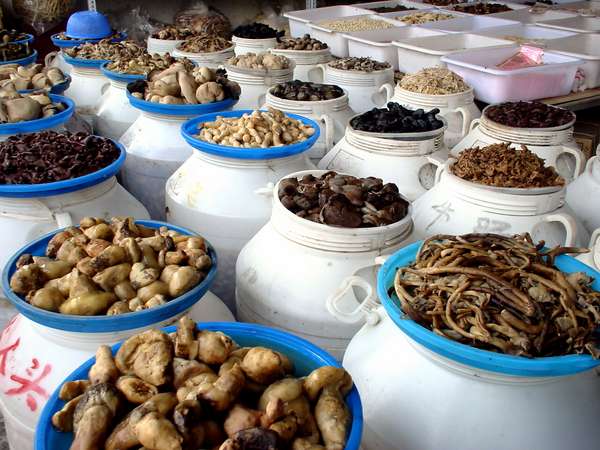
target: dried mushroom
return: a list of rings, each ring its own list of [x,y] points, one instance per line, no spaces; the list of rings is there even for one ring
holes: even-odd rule
[[[232,47],[233,43],[225,38],[218,36],[201,35],[187,38],[184,42],[179,45],[177,49],[184,52],[193,53],[205,53],[218,52]]]
[[[153,32],[151,35],[152,38],[164,40],[184,40],[197,35],[196,31],[189,27],[185,27],[170,25],[166,26]]]
[[[8,79],[0,82],[0,123],[14,123],[39,119],[49,117],[63,111],[67,108],[66,104],[58,102],[54,103],[45,92],[36,92],[20,94],[16,89],[27,89],[20,87],[16,87],[14,80]]]
[[[17,268],[10,281],[11,288],[33,305],[46,310],[75,315],[116,315],[157,307],[188,292],[202,281],[212,266],[212,261],[204,240],[197,236],[186,236],[163,227],[157,230],[135,224],[132,218],[114,218],[109,222],[96,218],[87,217],[81,220],[80,228],[72,227],[58,233],[51,238],[47,246],[46,257],[20,258]],[[171,259],[169,266],[158,262],[159,256],[176,250],[179,256],[176,261]]]
[[[252,52],[240,55],[229,58],[226,62],[227,65],[234,67],[246,69],[275,70],[280,70],[290,68],[290,59],[284,56],[276,55],[266,52],[256,54]]]
[[[0,86],[4,87],[10,84],[17,90],[34,89],[48,90],[58,84],[63,83],[66,79],[65,75],[59,68],[53,67],[45,67],[41,64],[32,64],[26,67],[15,64],[0,65]],[[6,91],[0,95],[0,97],[6,97]]]
[[[156,70],[160,71],[168,68],[174,63],[179,62],[185,66],[190,71],[194,66],[191,61],[185,58],[176,59],[168,53],[162,55],[156,54],[150,54],[145,52],[138,55],[120,57],[110,62],[106,68],[111,71],[124,74],[131,74],[146,75]]]
[[[132,41],[113,42],[110,37],[95,43],[85,43],[75,47],[65,49],[64,52],[69,56],[75,58],[95,60],[103,60],[114,61],[121,58],[132,59],[146,53],[145,48]]]
[[[349,374],[342,368],[326,366],[316,369],[304,378],[294,378],[292,364],[284,354],[265,347],[240,348],[230,337],[221,332],[196,329],[196,324],[186,316],[178,321],[177,331],[170,336],[160,330],[150,330],[133,336],[123,343],[115,356],[116,370],[110,377],[100,377],[108,359],[113,360],[109,348],[103,346],[98,353],[97,369],[89,373],[95,380],[67,382],[61,390],[61,399],[67,402],[52,418],[53,427],[62,432],[73,432],[75,437],[70,450],[122,450],[140,448],[151,450],[184,450],[199,449],[228,450],[344,450],[352,418],[344,400],[353,384]],[[256,381],[263,383],[259,391],[248,390]]]

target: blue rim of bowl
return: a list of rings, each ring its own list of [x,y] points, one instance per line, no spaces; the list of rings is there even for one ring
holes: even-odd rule
[[[0,61],[0,65],[17,64],[22,66],[26,66],[30,64],[35,62],[37,60],[38,54],[37,50],[33,49],[33,52],[29,55],[25,57],[19,59],[6,61]]]
[[[58,38],[59,33],[56,33],[51,36],[51,40],[54,46],[61,48],[69,48],[73,47],[87,43],[97,43],[103,39],[71,39],[67,40]],[[127,34],[124,32],[119,32],[119,36],[112,39],[111,38],[111,42],[119,42],[127,38]]]
[[[22,33],[26,35],[26,38],[12,41],[9,41],[9,43],[14,44],[28,44],[26,43],[32,44],[34,41],[35,37],[31,34],[27,33]]]
[[[314,145],[320,134],[320,127],[316,122],[303,116],[286,112],[285,116],[301,121],[301,122],[314,128],[315,132],[311,137],[304,141],[295,144],[266,148],[244,148],[220,145],[206,142],[194,137],[201,129],[197,126],[201,123],[216,120],[217,116],[228,117],[240,117],[244,114],[250,114],[255,110],[237,110],[234,111],[206,114],[192,119],[184,123],[181,128],[181,133],[186,142],[196,149],[203,152],[222,157],[237,159],[262,160],[280,158],[297,155],[307,151]]]
[[[239,101],[236,99],[224,99],[226,100],[211,103],[191,105],[184,105],[162,104],[139,99],[133,96],[129,90],[129,84],[126,89],[126,95],[131,105],[139,110],[150,113],[168,115],[173,116],[192,117],[208,113],[217,112],[222,112],[233,107]]]
[[[551,377],[566,376],[590,370],[600,365],[600,360],[594,360],[591,355],[572,355],[549,357],[530,358],[510,355],[479,349],[438,335],[411,319],[403,312],[399,301],[394,293],[391,298],[388,294],[388,288],[393,289],[393,281],[398,268],[407,266],[414,261],[423,241],[419,241],[401,249],[389,257],[378,273],[377,280],[377,289],[378,295],[388,315],[401,331],[407,335],[413,340],[435,353],[464,365],[488,371],[509,375],[525,377]],[[554,260],[557,267],[566,272],[584,272],[594,278],[594,289],[598,290],[600,286],[600,273],[572,257],[565,255],[561,255]]]
[[[78,58],[72,57],[63,52],[63,57],[66,63],[70,64],[75,67],[87,68],[94,69],[99,69],[105,63],[111,61],[107,60],[102,60],[90,59]]]
[[[66,331],[84,333],[104,333],[129,330],[145,327],[171,319],[186,311],[202,298],[209,288],[213,281],[217,271],[217,256],[213,247],[206,241],[208,251],[213,263],[211,268],[202,281],[189,291],[163,305],[145,310],[113,316],[88,316],[70,315],[47,311],[33,306],[12,291],[9,280],[16,268],[16,262],[23,253],[32,253],[30,249],[41,246],[45,249],[48,242],[54,235],[65,228],[61,228],[49,233],[30,242],[17,251],[7,262],[2,273],[2,287],[6,296],[22,315],[33,321],[48,327]],[[182,234],[192,236],[198,236],[193,231],[167,223],[153,220],[135,220],[136,223],[155,229],[165,226]]]
[[[134,81],[146,79],[146,75],[138,74],[127,74],[111,71],[106,67],[113,61],[107,61],[100,66],[101,72],[108,78],[111,80],[124,83],[129,83]]]
[[[107,166],[95,172],[84,175],[80,177],[48,183],[34,184],[8,184],[0,185],[0,197],[21,198],[31,198],[53,196],[67,193],[79,190],[96,185],[104,181],[117,174],[124,162],[126,157],[126,150],[122,144],[113,140],[112,142],[119,148],[120,154],[117,159]]]
[[[267,341],[279,343],[283,342],[287,346],[292,346],[300,350],[313,360],[320,360],[321,366],[329,366],[342,367],[329,353],[306,340],[286,332],[260,325],[235,322],[200,322],[196,324],[198,330],[220,331],[228,335],[244,332],[249,336],[258,336]],[[51,418],[55,411],[51,408],[59,402],[58,395],[63,382],[87,378],[88,372],[95,360],[94,355],[69,374],[54,391],[44,406],[36,427],[34,446],[34,450],[51,450],[46,447],[47,428],[52,427]],[[362,403],[356,384],[344,399],[352,414],[352,421],[345,448],[349,450],[358,450],[362,439],[364,421]],[[176,331],[176,326],[170,326],[161,329],[168,334]],[[121,345],[122,341],[110,347],[114,356]]]
[[[50,129],[67,122],[71,117],[75,110],[75,105],[72,99],[65,96],[53,94],[48,94],[53,103],[63,103],[67,105],[66,109],[52,116],[23,122],[0,124],[0,135],[4,136],[25,133],[29,133],[46,130]],[[2,194],[2,186],[0,186],[0,197]]]

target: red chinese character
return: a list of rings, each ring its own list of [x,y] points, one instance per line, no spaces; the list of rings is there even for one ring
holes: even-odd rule
[[[36,378],[31,380],[15,375],[11,375],[10,379],[20,384],[20,387],[10,389],[5,392],[6,395],[13,396],[23,394],[27,394],[26,399],[26,403],[31,411],[35,411],[37,408],[37,403],[35,399],[32,395],[34,392],[44,399],[49,397],[45,389],[40,386],[40,382],[50,373],[52,368],[50,364],[46,364],[43,369],[41,374]],[[37,362],[32,361],[35,366]]]
[[[8,352],[16,350],[20,343],[20,338],[18,338],[13,344],[6,347],[2,349],[0,349],[0,375],[4,376],[5,375],[6,367],[6,361],[8,356]]]

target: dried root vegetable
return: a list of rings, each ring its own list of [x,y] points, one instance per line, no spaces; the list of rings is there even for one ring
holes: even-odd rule
[[[507,237],[493,234],[470,234],[461,236],[436,235],[426,240],[421,247],[414,263],[398,270],[393,284],[404,311],[410,318],[439,335],[476,347],[513,355],[539,357],[589,353],[596,358],[600,357],[593,335],[600,325],[600,294],[590,287],[592,279],[583,273],[566,274],[554,266],[554,258],[559,254],[584,252],[580,249],[557,247],[546,251],[541,249],[545,243],[534,244],[528,234]]]
[[[224,450],[267,449],[343,450],[351,422],[351,416],[344,399],[353,386],[352,378],[344,369],[330,366],[319,367],[304,378],[293,378],[294,366],[284,354],[265,347],[238,347],[234,341],[223,333],[196,329],[196,323],[184,316],[178,323],[177,331],[169,335],[159,330],[149,330],[126,339],[114,357],[107,346],[100,347],[88,379],[66,382],[60,390],[60,398],[68,403],[52,417],[53,426],[60,431],[75,433],[71,450],[92,449],[119,450],[142,447],[153,450],[212,449]]]
[[[534,188],[564,185],[565,181],[556,171],[553,167],[545,165],[542,159],[522,145],[520,149],[511,148],[509,143],[497,143],[482,148],[478,147],[462,150],[451,169],[453,174],[461,178],[475,183],[498,187],[517,188]]]
[[[222,37],[218,36],[201,35],[188,38],[176,48],[182,51],[192,53],[208,53],[221,51],[232,47],[234,43]]]
[[[133,74],[146,75],[155,70],[161,71],[166,69],[179,60],[187,69],[192,70],[194,66],[193,62],[185,58],[174,58],[167,53],[163,55],[155,54],[150,54],[145,52],[132,58],[128,57],[120,57],[106,65],[107,69],[114,72],[126,74]]]
[[[69,57],[94,60],[108,60],[113,61],[122,58],[133,59],[147,52],[144,48],[132,41],[112,42],[111,38],[107,38],[95,43],[87,43],[74,47],[63,50]]]
[[[464,92],[470,89],[470,88],[459,75],[445,68],[434,67],[423,69],[413,74],[406,74],[400,81],[400,87],[406,90],[413,92],[431,95],[444,95]]]

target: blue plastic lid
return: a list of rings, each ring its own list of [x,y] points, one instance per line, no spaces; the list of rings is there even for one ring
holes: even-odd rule
[[[527,377],[551,377],[571,375],[592,369],[600,365],[600,360],[594,360],[591,355],[569,355],[563,356],[531,358],[509,355],[475,348],[438,335],[409,318],[402,310],[400,302],[395,293],[390,297],[388,289],[393,289],[395,276],[398,268],[407,266],[415,260],[422,241],[404,247],[392,255],[381,268],[378,273],[377,289],[379,297],[388,315],[398,327],[403,332],[419,344],[436,353],[464,365],[488,371],[511,375]],[[595,279],[592,287],[596,290],[600,290],[600,273],[572,257],[566,255],[562,255],[555,259],[555,265],[561,270],[568,273],[577,272],[583,272]]]
[[[70,48],[87,43],[96,43],[103,39],[62,39],[59,37],[60,33],[57,33],[51,36],[52,43],[57,47],[62,48]],[[127,38],[127,34],[121,31],[118,36],[112,39],[111,38],[111,42],[119,42]]]
[[[112,141],[120,148],[120,155],[113,163],[95,172],[75,178],[50,183],[32,184],[8,184],[0,185],[0,197],[21,198],[29,198],[44,197],[58,195],[76,191],[96,185],[117,174],[124,162],[126,157],[126,150],[120,142]]]
[[[33,306],[12,291],[9,281],[16,269],[16,262],[21,255],[26,253],[35,256],[44,256],[47,245],[51,238],[63,229],[58,229],[29,243],[16,252],[5,265],[2,275],[2,286],[5,294],[21,314],[35,322],[48,327],[71,332],[90,333],[104,333],[129,330],[145,327],[171,319],[191,308],[208,290],[213,281],[217,271],[217,256],[213,247],[207,242],[208,252],[213,262],[213,265],[203,281],[186,293],[169,301],[165,304],[154,308],[120,315],[106,316],[84,316],[70,315],[47,311]],[[165,226],[184,235],[198,235],[189,230],[159,221],[147,220],[137,220],[136,223],[155,229]]]
[[[204,104],[198,104],[194,105],[190,104],[179,105],[173,104],[162,104],[139,99],[130,94],[129,85],[126,90],[126,94],[129,101],[132,106],[142,111],[157,114],[174,116],[191,117],[205,114],[210,112],[225,111],[232,108],[238,101],[237,99],[226,99],[222,101]]]
[[[88,38],[95,39],[101,39],[110,36],[113,32],[112,28],[108,19],[106,16],[96,11],[79,11],[74,13],[69,17],[66,28],[66,36],[77,39],[84,39]]]
[[[125,74],[112,71],[107,68],[107,65],[111,63],[109,60],[101,65],[100,70],[105,76],[111,80],[119,82],[127,83],[138,80],[142,80],[146,78],[146,75],[136,74]]]
[[[320,126],[314,121],[302,116],[290,113],[285,113],[286,116],[298,120],[307,125],[311,126],[315,129],[315,133],[305,141],[294,144],[267,148],[244,148],[214,144],[200,140],[193,136],[198,134],[200,130],[199,124],[216,120],[217,116],[228,117],[240,117],[244,114],[251,114],[254,110],[238,110],[230,112],[207,114],[190,120],[184,123],[181,128],[181,133],[185,140],[194,148],[203,152],[218,156],[236,159],[242,159],[261,160],[282,158],[299,154],[309,150],[316,142],[320,134]]]
[[[25,66],[29,65],[33,63],[37,60],[38,52],[34,49],[32,54],[26,57],[14,60],[4,61],[0,61],[0,65],[15,64],[22,65],[20,66]]]
[[[67,122],[74,113],[75,107],[74,101],[67,97],[53,94],[48,94],[53,103],[63,103],[67,105],[66,109],[52,116],[23,122],[0,124],[0,135],[6,136],[7,135],[30,133],[51,129]]]
[[[326,365],[340,367],[339,363],[328,353],[309,342],[285,332],[259,325],[240,323],[209,322],[197,324],[197,328],[203,330],[220,331],[226,334],[242,347],[253,346],[263,346],[271,348],[284,354],[293,362],[296,376],[304,376],[316,369]],[[58,432],[51,424],[52,415],[64,406],[65,402],[58,398],[59,386],[46,403],[37,424],[35,436],[35,450],[68,450],[72,444],[73,434],[69,433]],[[346,445],[344,450],[359,450],[363,428],[363,416],[361,400],[357,388],[353,388],[345,399],[348,406],[352,419]],[[88,378],[88,373],[96,359],[91,358],[70,374],[64,381],[71,381]],[[174,332],[176,327],[172,326],[162,329],[168,333]],[[121,344],[112,346],[113,355],[120,348]]]
[[[63,52],[63,57],[65,61],[75,67],[89,68],[98,69],[105,63],[111,61],[107,60],[87,59],[82,58],[78,58],[72,57]]]

